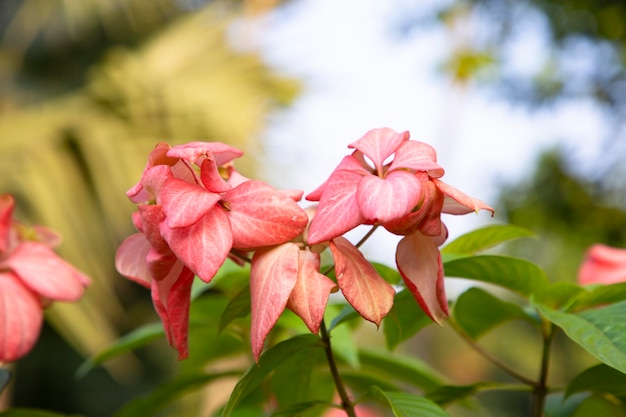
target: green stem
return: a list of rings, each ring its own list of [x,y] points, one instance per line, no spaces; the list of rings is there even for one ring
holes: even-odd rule
[[[344,385],[339,373],[332,349],[330,337],[325,324],[324,320],[322,320],[320,328],[321,332],[321,338],[324,344],[325,352],[331,373],[339,396],[341,401],[341,405],[343,409],[349,417],[357,417],[355,412],[354,405],[351,400]]]
[[[543,342],[541,364],[539,377],[539,381],[533,392],[533,396],[532,417],[542,417],[546,398],[548,393],[547,380],[549,368],[550,354],[551,345],[555,334],[553,324],[546,322],[542,333],[543,335]]]

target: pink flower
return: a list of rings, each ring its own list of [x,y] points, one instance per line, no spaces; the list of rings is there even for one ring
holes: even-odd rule
[[[140,181],[127,192],[129,198],[138,205],[139,212],[134,215],[134,223],[139,232],[126,239],[119,248],[116,257],[116,265],[119,272],[128,278],[151,288],[154,305],[162,320],[170,343],[178,350],[180,359],[187,356],[187,330],[190,290],[194,274],[206,282],[210,282],[232,250],[245,251],[283,243],[299,235],[307,224],[307,216],[296,202],[303,193],[299,191],[279,191],[260,181],[249,180],[236,172],[230,162],[242,154],[240,150],[221,143],[192,142],[187,144],[171,147],[166,144],[158,144],[151,154]]]
[[[84,289],[90,282],[89,278],[62,259],[52,250],[61,240],[53,231],[40,226],[29,228],[13,220],[14,198],[8,194],[0,195],[0,362],[12,362],[26,355],[33,347],[38,337],[43,319],[43,309],[53,301],[76,301],[82,296]]]
[[[615,248],[600,244],[595,244],[589,248],[578,273],[578,280],[581,285],[596,284],[612,284],[622,282],[626,282],[626,250]]]
[[[319,202],[317,214],[311,224],[308,240],[309,245],[329,241],[334,242],[339,236],[361,224],[380,224],[392,233],[405,236],[398,244],[396,255],[396,263],[406,285],[424,310],[433,320],[440,322],[448,315],[447,304],[443,284],[443,268],[438,247],[447,239],[447,229],[440,219],[441,213],[465,214],[483,209],[493,213],[493,209],[481,201],[467,195],[439,180],[445,172],[436,162],[436,152],[431,146],[421,142],[409,140],[409,132],[397,133],[387,128],[369,130],[361,139],[348,146],[356,151],[343,159],[325,183],[305,198]]]

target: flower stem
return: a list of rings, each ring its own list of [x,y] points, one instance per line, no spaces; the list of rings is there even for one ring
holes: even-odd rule
[[[543,411],[546,397],[548,393],[547,381],[549,366],[551,345],[554,337],[554,327],[550,322],[545,322],[542,334],[543,336],[543,345],[539,381],[533,392],[533,396],[532,417],[539,417],[543,416]]]
[[[339,396],[341,401],[341,405],[343,409],[349,417],[357,417],[355,412],[354,405],[350,398],[339,374],[337,366],[332,349],[330,337],[325,324],[324,320],[322,320],[320,328],[321,332],[321,338],[324,344],[325,352],[331,373]]]
[[[363,236],[355,246],[355,247],[359,248],[368,240],[371,235],[375,232],[379,225],[377,224],[376,224]]]

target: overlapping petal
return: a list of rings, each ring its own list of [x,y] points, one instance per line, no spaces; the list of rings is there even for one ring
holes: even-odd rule
[[[363,177],[358,185],[356,197],[360,213],[370,222],[388,222],[401,217],[409,213],[419,202],[422,198],[422,188],[420,180],[410,172],[400,170],[391,172],[384,178],[380,178],[372,175]]]
[[[346,299],[363,318],[378,325],[391,309],[395,292],[392,286],[383,279],[355,246],[343,237],[338,237],[329,242],[335,263],[335,271],[338,285]]]
[[[354,148],[361,152],[372,160],[379,176],[383,175],[383,164],[387,158],[391,156],[402,142],[409,140],[409,131],[398,133],[388,128],[379,128],[370,130],[361,138],[347,146],[350,148]]]
[[[175,178],[171,178],[164,186],[161,192],[161,204],[166,217],[168,226],[172,228],[189,226],[197,221],[216,205],[221,198],[219,194],[212,192],[194,184],[190,184],[182,180]]]
[[[396,253],[396,261],[398,269],[408,289],[414,296],[424,311],[437,323],[442,323],[448,315],[448,309],[443,280],[443,269],[440,252],[434,241],[429,237],[417,232],[403,238],[398,245]]]
[[[423,142],[415,141],[405,141],[400,144],[395,152],[394,158],[389,168],[389,172],[399,169],[408,169],[412,171],[420,171],[427,172],[430,177],[434,178],[438,178],[444,175],[444,170],[437,162],[436,152],[433,147]]]
[[[146,261],[147,256],[152,247],[143,233],[136,233],[126,238],[118,248],[116,252],[115,263],[116,270],[125,277],[149,289],[152,277]]]
[[[267,249],[258,250],[254,255],[250,275],[251,307],[251,341],[252,349],[255,359],[258,360],[262,350],[265,339],[285,308],[291,293],[298,280],[299,254],[300,250],[295,243],[287,243]]]
[[[440,180],[434,179],[433,181],[439,190],[446,196],[442,210],[443,213],[453,214],[457,215],[462,214],[467,214],[473,212],[477,212],[481,210],[487,210],[494,214],[494,209],[492,208],[482,201],[476,198],[470,196],[447,184]]]

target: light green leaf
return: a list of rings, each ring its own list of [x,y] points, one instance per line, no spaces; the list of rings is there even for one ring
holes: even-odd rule
[[[626,300],[626,282],[607,285],[600,285],[593,287],[587,287],[585,292],[580,294],[573,304],[572,309],[579,310],[602,305],[615,303]]]
[[[444,272],[447,277],[454,277],[465,278],[493,284],[506,288],[524,297],[529,297],[533,294],[543,291],[549,284],[545,272],[537,265],[523,259],[505,256],[491,255],[480,255],[455,259],[444,263]]]
[[[332,349],[335,355],[346,362],[350,366],[353,368],[359,368],[360,366],[358,347],[354,339],[352,329],[347,326],[336,327],[330,334],[332,343]]]
[[[393,307],[383,321],[383,330],[388,349],[393,350],[400,343],[413,336],[423,328],[433,323],[431,319],[426,315],[417,302],[412,294],[407,289],[396,293]]]
[[[202,387],[213,380],[225,377],[231,377],[239,374],[239,372],[221,372],[223,373],[207,374],[183,375],[161,386],[148,395],[135,399],[128,403],[115,413],[113,417],[134,417],[138,416],[147,417],[155,415],[171,402],[185,394],[189,393]]]
[[[386,265],[374,262],[370,262],[374,267],[380,276],[384,279],[389,283],[393,285],[398,284],[402,280],[401,276],[397,270]]]
[[[228,303],[220,318],[218,332],[220,332],[235,319],[248,316],[251,310],[251,298],[249,285],[247,285],[239,291]]]
[[[495,327],[506,322],[520,319],[528,321],[532,324],[537,323],[525,313],[521,306],[510,302],[503,301],[489,293],[479,288],[470,288],[459,297],[454,305],[453,312],[453,316],[456,322],[466,334],[475,340]]]
[[[114,344],[83,363],[76,372],[77,378],[82,378],[95,367],[111,359],[145,345],[157,339],[165,337],[164,329],[161,322],[144,324],[127,334],[119,338]]]
[[[471,255],[511,240],[521,238],[533,236],[533,233],[527,229],[512,225],[492,225],[470,232],[459,237],[442,248],[441,252],[447,254]]]
[[[569,384],[566,391],[566,398],[576,393],[587,391],[601,394],[606,393],[614,395],[616,397],[626,397],[626,374],[620,372],[603,364],[601,364],[587,369],[575,376]]]
[[[342,308],[340,313],[333,318],[330,325],[328,329],[329,332],[333,331],[336,327],[344,323],[347,323],[360,317],[360,315],[351,305],[347,304]],[[332,308],[327,308],[327,312],[330,312]]]
[[[401,392],[384,391],[378,388],[374,387],[373,392],[375,396],[389,404],[393,412],[395,417],[449,417],[451,416],[433,402],[421,396],[413,394]]]
[[[623,373],[626,373],[626,319],[626,300],[619,303],[574,314],[551,309],[538,303],[534,303],[542,315],[553,323],[562,328],[569,337],[598,359],[607,365],[612,367]]]
[[[259,360],[258,364],[253,364],[238,382],[232,392],[222,413],[222,417],[228,417],[243,398],[256,389],[267,375],[275,369],[284,361],[296,354],[309,349],[323,347],[318,336],[308,334],[297,336],[279,343],[262,354]]]
[[[551,284],[540,293],[536,293],[536,299],[542,304],[551,308],[561,309],[559,308],[568,309],[576,300],[576,299],[588,293],[585,289],[575,283],[567,282],[556,282]]]

